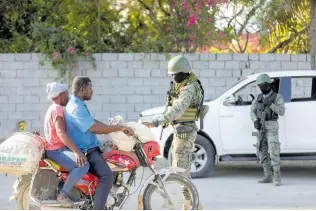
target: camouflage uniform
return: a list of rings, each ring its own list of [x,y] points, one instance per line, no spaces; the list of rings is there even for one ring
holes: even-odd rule
[[[177,166],[186,169],[186,176],[190,177],[190,155],[194,149],[194,143],[196,139],[198,128],[195,122],[185,122],[173,124],[174,132],[174,138],[172,144],[172,166]],[[202,98],[198,83],[194,82],[195,83],[189,84],[181,89],[179,97],[173,102],[172,106],[168,108],[167,112],[157,118],[157,120],[160,124],[171,123],[182,115],[189,106],[195,106],[199,105]]]
[[[191,162],[190,164],[191,155],[194,150],[194,143],[197,136],[198,128],[194,120],[187,122],[183,122],[177,121],[186,111],[189,107],[193,108],[199,106],[203,98],[202,90],[199,83],[195,80],[190,81],[180,88],[179,93],[174,96],[172,103],[163,114],[159,116],[153,121],[154,125],[159,126],[157,125],[171,124],[174,129],[174,133],[173,140],[171,148],[172,152],[172,167],[180,167],[186,169],[185,176],[191,178],[190,174],[190,170]],[[187,189],[183,188],[183,196],[185,200],[189,200],[191,198]],[[190,73],[190,75],[197,79],[193,73]],[[188,63],[185,67],[187,67]]]
[[[272,182],[272,174],[271,167],[273,168],[275,185],[278,186],[281,184],[281,173],[280,166],[281,162],[280,157],[280,144],[278,136],[278,131],[279,127],[278,120],[277,122],[278,115],[283,116],[285,112],[285,108],[284,101],[281,95],[276,94],[276,96],[271,104],[268,109],[271,109],[270,112],[277,117],[276,119],[272,120],[265,120],[265,126],[266,130],[265,137],[262,142],[262,147],[260,153],[259,151],[259,156],[261,164],[263,165],[264,178],[258,182],[265,183]],[[250,115],[253,122],[258,121],[258,109],[259,105],[258,98],[258,97],[252,102]],[[272,89],[268,94],[263,94],[263,100],[268,97],[270,97],[273,93]],[[259,146],[259,140],[257,140],[257,146]]]

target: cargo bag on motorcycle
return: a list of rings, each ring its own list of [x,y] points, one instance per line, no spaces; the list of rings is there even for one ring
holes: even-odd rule
[[[40,161],[43,156],[45,150],[44,147],[44,143],[40,136],[35,135],[31,133],[23,132],[17,132],[5,140],[0,146],[0,172],[7,174],[25,175],[31,173],[35,171]]]

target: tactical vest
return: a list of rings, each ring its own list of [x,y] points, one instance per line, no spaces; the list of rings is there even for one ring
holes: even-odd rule
[[[174,122],[178,123],[183,122],[193,122],[199,120],[201,110],[203,110],[203,117],[208,111],[208,106],[204,105],[202,105],[204,97],[204,91],[199,81],[197,83],[193,83],[198,95],[197,98],[198,98],[197,102],[191,102],[190,106],[186,109],[182,116],[175,120]],[[179,96],[174,94],[172,95],[171,96],[171,105]]]
[[[265,105],[264,107],[263,100],[263,94],[259,94],[257,99],[256,114],[257,118],[260,120],[262,116],[262,112],[263,112]],[[276,120],[278,119],[278,115],[269,108],[269,109],[266,110],[266,121],[271,121]],[[270,98],[274,99],[273,100],[274,103],[277,96],[277,94],[273,92],[269,97]]]

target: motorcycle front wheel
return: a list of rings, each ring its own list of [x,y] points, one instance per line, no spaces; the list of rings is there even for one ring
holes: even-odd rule
[[[171,173],[165,180],[165,184],[170,183],[178,183],[182,187],[186,187],[189,191],[191,198],[189,208],[191,210],[198,210],[199,202],[199,198],[197,190],[193,183],[187,178],[179,174]],[[153,196],[153,193],[159,189],[156,185],[150,184],[146,187],[146,188],[143,195],[143,209],[146,210],[152,210],[152,201],[156,201]],[[171,207],[167,207],[168,210]],[[183,203],[183,207],[185,206]]]

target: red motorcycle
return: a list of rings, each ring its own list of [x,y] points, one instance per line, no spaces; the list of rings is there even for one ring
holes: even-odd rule
[[[136,180],[136,172],[139,167],[149,168],[153,174],[141,185],[138,196],[138,209],[151,210],[153,201],[153,192],[158,191],[163,200],[163,206],[169,209],[176,209],[172,198],[168,193],[165,187],[165,183],[177,183],[182,187],[186,187],[191,192],[191,196],[190,204],[184,205],[196,210],[198,209],[199,199],[198,193],[193,183],[188,179],[180,174],[185,169],[177,168],[166,168],[159,171],[159,173],[155,170],[154,165],[156,161],[156,157],[160,154],[159,144],[153,140],[146,143],[142,143],[135,134],[136,143],[132,152],[116,150],[112,150],[103,154],[103,156],[112,170],[114,175],[113,185],[106,204],[105,209],[112,209],[116,208],[121,209],[131,195],[131,186]],[[40,162],[36,171],[31,175],[23,175],[19,176],[14,186],[15,190],[13,197],[17,200],[17,208],[21,210],[32,209],[48,209],[60,208],[60,204],[56,201],[56,197],[59,191],[62,187],[68,176],[69,172],[64,168],[51,160],[45,158]],[[98,177],[88,172],[73,188],[71,194],[71,199],[75,201],[75,205],[72,209],[78,209],[89,210],[93,208],[95,190],[98,184]],[[126,183],[123,178],[124,174],[130,174]]]

